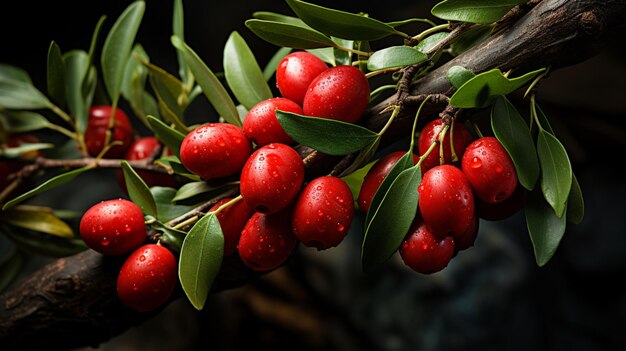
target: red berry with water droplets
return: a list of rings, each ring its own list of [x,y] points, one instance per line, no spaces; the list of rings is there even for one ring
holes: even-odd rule
[[[418,218],[412,225],[399,250],[403,262],[413,270],[420,273],[429,274],[440,271],[446,267],[454,255],[454,239],[451,237],[442,238],[436,235],[421,221]]]
[[[120,270],[117,281],[117,294],[121,302],[128,307],[141,312],[148,312],[157,309],[165,303],[173,292],[178,280],[176,259],[172,253],[166,248],[162,246],[154,244],[146,244],[133,252],[126,260]]]
[[[474,245],[475,240],[477,236],[479,227],[479,221],[477,216],[474,216],[468,228],[463,232],[459,234],[456,234],[453,236],[455,245],[454,246],[456,252],[464,250]]]
[[[488,203],[483,201],[477,197],[475,198],[476,212],[479,218],[491,221],[499,221],[508,218],[512,216],[523,208],[526,200],[526,190],[518,183],[515,191],[507,198],[502,201],[495,203]]]
[[[222,231],[224,238],[224,255],[229,255],[237,251],[237,246],[243,229],[247,222],[254,212],[244,201],[239,201],[222,210],[217,215]],[[216,203],[209,211],[211,212],[216,210],[221,206],[233,199],[231,198],[224,198]]]
[[[358,197],[357,203],[361,212],[366,213],[369,209],[372,200],[376,192],[385,178],[400,158],[407,153],[403,151],[394,151],[380,158],[369,170],[364,178]],[[414,164],[418,162],[419,156],[413,154],[413,160]]]
[[[246,115],[243,122],[243,130],[246,136],[250,140],[259,146],[263,146],[272,143],[295,144],[294,140],[285,132],[276,117],[276,110],[280,110],[286,112],[290,112],[298,114],[302,114],[302,108],[293,101],[286,98],[271,98],[262,101],[252,107]]]
[[[262,147],[255,151],[246,162],[241,173],[240,184],[241,195],[248,206],[257,212],[268,214],[277,212],[287,207],[298,195],[304,180],[304,165],[300,156],[294,149],[287,145],[279,143],[273,143]]]
[[[451,165],[436,166],[425,173],[422,182],[418,188],[419,194],[419,209],[424,222],[432,233],[441,237],[462,233],[467,230],[474,216],[474,199],[471,187],[465,176],[461,170]]]
[[[231,124],[225,123],[208,123],[198,127],[189,133],[184,139],[181,145],[180,152],[181,161],[187,169],[205,179],[221,178],[237,174],[241,169],[252,151],[250,142],[245,136],[241,128]]]
[[[342,65],[328,69],[317,76],[311,83],[305,96],[303,104],[303,111],[305,115],[332,119],[352,123],[356,122],[365,111],[369,103],[370,93],[369,83],[366,77],[360,70],[352,66]]]
[[[98,156],[105,146],[106,136],[106,132],[109,128],[109,122],[111,113],[113,109],[112,106],[100,105],[98,106],[92,106],[89,110],[88,115],[88,119],[84,137],[88,153],[94,157]],[[112,146],[104,155],[105,158],[123,158],[134,139],[132,124],[124,111],[118,107],[114,113],[114,124],[111,130],[111,142],[117,141],[122,144]]]
[[[466,148],[473,140],[472,136],[462,123],[455,122],[453,130],[449,128],[443,140],[443,148],[444,164],[452,164],[452,157],[450,143],[450,135],[452,134],[455,152],[459,160],[462,156]],[[424,155],[434,141],[438,141],[439,135],[444,126],[442,119],[435,119],[427,124],[422,130],[418,139],[418,148],[420,155]],[[440,149],[441,145],[437,144],[428,156],[422,161],[421,168],[423,174],[430,169],[440,164]]]
[[[256,271],[268,271],[276,268],[285,262],[289,257],[296,246],[297,240],[292,231],[290,218],[292,213],[291,207],[278,213],[268,215],[260,213],[253,214],[246,224],[240,238],[238,246],[238,253],[245,265]]]
[[[503,201],[513,194],[517,186],[518,182],[515,168],[511,159],[507,152],[496,138],[489,136],[478,139],[470,144],[463,155],[462,162],[462,169],[465,174],[477,197],[487,203],[497,203]]]
[[[322,250],[337,246],[344,238],[348,232],[354,213],[353,197],[349,187],[342,179],[332,176],[323,176],[310,181],[302,191],[296,203],[292,219],[293,230],[295,235],[305,246],[312,247]]]
[[[134,141],[131,145],[125,156],[125,159],[131,161],[138,161],[150,158],[157,149],[161,146],[159,142],[155,137],[148,136],[146,137],[142,137]],[[148,187],[158,186],[171,187],[176,187],[177,183],[175,178],[171,175],[166,174],[153,171],[137,170],[137,174],[143,179]],[[123,173],[121,170],[117,172],[118,183],[123,191],[126,192],[126,185]]]
[[[144,223],[144,216],[140,207],[130,201],[123,199],[115,199],[100,202],[94,205],[87,210],[82,217],[80,223],[80,235],[87,246],[96,251],[106,255],[118,255],[127,254],[141,245],[146,239],[146,227]]]
[[[276,84],[282,96],[302,105],[307,89],[312,81],[320,74],[328,69],[328,66],[320,59],[316,56],[306,51],[297,51],[289,54],[280,61],[276,70]]]

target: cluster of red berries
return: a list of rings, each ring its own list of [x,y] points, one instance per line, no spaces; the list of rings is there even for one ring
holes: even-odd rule
[[[420,166],[423,174],[422,182],[417,190],[419,194],[419,208],[414,221],[399,250],[404,263],[417,272],[428,274],[439,271],[446,267],[457,252],[473,246],[478,232],[479,218],[490,220],[500,220],[511,216],[523,206],[526,193],[519,184],[514,166],[507,152],[495,137],[486,136],[474,140],[469,131],[459,122],[453,123],[453,132],[445,134],[444,140],[438,141],[444,125],[441,119],[433,120],[423,128],[418,140],[419,153],[424,156]],[[405,152],[393,152],[381,158],[368,172],[364,180],[358,199],[359,208],[363,212],[367,212],[376,191],[393,166]],[[453,144],[454,154],[449,141],[452,133]],[[454,155],[461,156],[459,161],[454,162]],[[418,163],[419,157],[414,154],[414,162]]]

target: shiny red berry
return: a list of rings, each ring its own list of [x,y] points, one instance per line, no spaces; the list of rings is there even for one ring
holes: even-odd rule
[[[243,123],[243,130],[246,137],[260,147],[274,142],[288,144],[295,144],[294,140],[286,134],[276,117],[276,110],[295,113],[302,114],[302,108],[293,101],[286,98],[272,98],[262,101],[251,108],[245,117]]]
[[[89,154],[94,157],[98,155],[104,148],[106,139],[106,132],[109,128],[109,122],[112,110],[112,106],[101,105],[97,106],[92,106],[89,110],[87,124],[84,137],[86,146]],[[114,124],[111,130],[111,142],[121,142],[121,144],[112,146],[104,155],[105,158],[123,158],[134,139],[132,124],[124,111],[118,107],[115,109],[114,118]]]
[[[469,227],[463,232],[459,234],[456,234],[453,236],[455,245],[455,251],[461,251],[473,246],[478,233],[479,225],[479,220],[477,216],[474,216],[470,223]]]
[[[459,160],[462,156],[465,149],[473,140],[472,136],[462,123],[454,122],[453,132],[450,127],[443,140],[443,146],[444,164],[452,164],[452,157],[450,143],[450,135],[453,134],[454,150]],[[427,124],[422,130],[418,139],[418,148],[420,155],[424,155],[434,141],[438,141],[439,135],[444,126],[442,119],[435,119]],[[422,162],[421,167],[422,173],[440,164],[440,144],[437,144],[428,156]]]
[[[332,176],[323,176],[310,181],[302,191],[296,203],[292,219],[293,231],[296,237],[307,247],[313,247],[322,250],[337,246],[345,237],[350,227],[354,213],[353,197],[349,187],[342,179]]]
[[[517,186],[518,182],[515,168],[510,157],[504,148],[496,138],[489,136],[478,139],[470,144],[463,155],[462,162],[462,169],[465,174],[477,197],[487,203],[497,203],[503,201],[513,194]]]
[[[446,267],[454,255],[454,239],[451,237],[442,238],[436,235],[421,221],[418,218],[412,225],[399,250],[403,262],[413,270],[419,273],[428,274],[434,273],[440,271]]]
[[[429,228],[432,233],[441,237],[462,233],[467,230],[474,216],[474,199],[471,187],[462,171],[455,167],[450,165],[436,166],[425,173],[418,189],[419,193],[419,209],[424,222]]]
[[[237,251],[237,246],[243,229],[247,222],[254,212],[244,201],[238,201],[219,212],[217,215],[222,231],[224,238],[224,255],[229,255]],[[211,212],[216,210],[221,206],[233,199],[231,198],[224,198],[216,203],[209,211]]]
[[[231,124],[225,123],[207,123],[191,131],[184,139],[181,145],[180,152],[181,161],[188,170],[198,175],[204,179],[220,178],[237,174],[241,169],[252,151],[250,142],[245,136],[241,128]]]
[[[135,140],[131,145],[124,158],[130,161],[136,161],[148,159],[149,157],[153,156],[153,153],[161,147],[160,143],[155,137],[147,136]],[[137,174],[142,178],[148,187],[158,186],[171,187],[176,187],[177,183],[175,178],[171,175],[152,171],[136,170]],[[117,175],[118,183],[122,189],[126,192],[126,187],[124,177],[122,171],[118,171]]]
[[[500,202],[494,203],[488,203],[483,201],[477,197],[475,198],[476,212],[479,218],[491,221],[499,221],[508,218],[512,216],[523,208],[526,200],[526,191],[519,183],[515,191],[507,198]]]
[[[328,66],[320,59],[316,56],[306,51],[297,51],[289,54],[282,59],[278,65],[276,72],[276,84],[282,96],[302,105],[308,87],[313,80],[321,73],[327,70]]]
[[[363,73],[355,67],[343,65],[331,68],[321,73],[313,80],[309,86],[303,102],[303,113],[308,116],[312,116],[338,120],[350,123],[356,122],[365,111],[369,103],[370,93],[369,82]]]
[[[120,255],[128,253],[140,246],[146,239],[146,227],[144,223],[144,216],[140,207],[130,201],[123,199],[109,200],[103,201],[94,205],[87,210],[82,217],[80,223],[80,234],[87,246],[94,250],[106,255]]]
[[[141,312],[148,312],[156,309],[162,306],[168,299],[172,293],[178,281],[176,258],[168,249],[162,246],[154,244],[147,244],[140,247],[131,254],[126,260],[120,270],[117,281],[117,294],[121,302],[128,307]]]
[[[249,207],[260,213],[275,213],[287,207],[298,195],[304,180],[304,165],[300,156],[294,149],[287,145],[278,143],[273,143],[262,147],[255,151],[246,162],[241,173],[240,184],[240,191],[243,198]]]
[[[296,245],[297,240],[292,231],[290,218],[292,212],[290,208],[278,213],[266,215],[257,212],[249,219],[244,228],[241,235],[238,246],[238,253],[245,265],[256,271],[268,271],[276,268],[285,262],[290,256]]]

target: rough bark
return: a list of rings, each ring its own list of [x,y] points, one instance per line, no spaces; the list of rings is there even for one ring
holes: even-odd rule
[[[119,260],[104,257],[90,250],[74,256],[64,258],[44,267],[0,296],[0,343],[3,349],[30,349],[50,345],[53,340],[55,347],[68,348],[84,345],[96,345],[151,317],[156,312],[149,314],[134,313],[121,305],[115,295],[115,280],[120,264]],[[593,55],[603,46],[605,39],[612,29],[619,25],[626,11],[626,0],[544,0],[516,22],[500,31],[477,46],[440,67],[412,85],[410,94],[451,93],[452,88],[444,73],[453,65],[460,65],[479,72],[498,67],[504,70],[513,69],[518,72],[549,65],[555,68],[579,62]],[[227,261],[213,290],[225,289],[245,283],[255,276],[235,261]],[[390,115],[381,111],[396,100],[394,95],[378,104],[368,111],[365,125],[373,129],[379,129]],[[399,118],[390,131],[406,132],[406,119]],[[319,162],[312,165],[312,172],[328,166],[328,162]],[[406,109],[404,116],[413,115],[414,111]],[[175,297],[181,296],[179,290]]]

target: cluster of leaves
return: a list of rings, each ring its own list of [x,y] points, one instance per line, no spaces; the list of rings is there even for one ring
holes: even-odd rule
[[[14,67],[0,66],[0,125],[5,133],[15,133],[50,128],[68,136],[72,145],[83,151],[87,109],[92,104],[97,85],[103,85],[113,107],[125,98],[136,118],[147,126],[174,154],[154,161],[163,168],[188,180],[180,189],[156,187],[148,188],[129,162],[121,162],[131,200],[141,207],[151,228],[162,233],[161,239],[173,249],[180,250],[179,275],[182,286],[192,304],[198,309],[202,308],[222,262],[223,237],[215,214],[196,213],[183,223],[171,225],[171,220],[191,211],[217,195],[236,190],[237,185],[230,182],[206,183],[184,168],[179,158],[180,145],[185,135],[195,127],[185,122],[185,110],[194,99],[204,95],[223,121],[239,126],[248,109],[273,95],[268,84],[279,61],[292,50],[308,50],[332,65],[356,65],[369,76],[382,75],[387,80],[372,90],[371,101],[396,90],[401,73],[408,66],[419,68],[413,79],[421,78],[440,65],[443,57],[460,55],[491,35],[498,22],[511,8],[526,1],[512,0],[446,0],[432,8],[433,15],[448,22],[438,25],[425,17],[385,23],[366,15],[335,10],[298,0],[285,0],[295,15],[256,11],[245,24],[256,35],[279,48],[262,70],[241,34],[233,32],[227,40],[223,53],[223,75],[214,73],[185,42],[182,0],[174,0],[172,42],[178,56],[179,70],[175,75],[150,62],[149,56],[135,39],[145,8],[143,0],[132,3],[112,26],[103,44],[99,65],[94,56],[103,19],[97,24],[89,51],[74,50],[64,53],[54,41],[49,50],[47,95],[34,87],[25,72]],[[546,70],[539,70],[511,78],[497,69],[480,73],[456,66],[448,71],[448,78],[457,91],[449,99],[450,105],[471,112],[491,108],[493,132],[512,157],[521,183],[530,193],[526,210],[526,218],[538,265],[544,265],[553,254],[565,230],[565,218],[578,223],[583,215],[582,195],[566,153],[532,95],[530,119],[527,123],[505,96],[531,83],[531,89]],[[411,148],[392,170],[376,194],[366,218],[362,262],[365,272],[382,266],[398,248],[415,216],[418,200],[417,188],[421,180],[421,171],[413,165],[411,152],[413,141],[411,137]],[[378,132],[354,124],[277,112],[279,121],[287,133],[299,143],[330,155],[354,155],[353,163],[341,174],[356,193],[379,148],[381,138],[400,110],[400,106],[391,106],[393,113],[387,125]],[[5,234],[16,226],[54,235],[41,225],[35,228],[16,223],[20,217],[9,211],[31,211],[20,202],[47,190],[68,183],[85,171],[98,168],[95,162],[51,178],[29,191],[5,203],[0,218]],[[16,253],[8,250],[0,251],[0,270],[15,270]],[[63,216],[57,212],[36,210],[37,216],[49,214],[45,221],[31,215],[26,222],[52,223]],[[425,24],[427,28],[414,37],[399,30],[413,23]],[[380,40],[392,36],[398,37],[398,45],[373,50]],[[453,22],[471,23],[461,35],[450,37]],[[56,124],[36,111],[47,108],[63,120]],[[20,241],[22,236],[8,234],[21,247],[33,247]],[[71,229],[63,233],[77,242]],[[37,239],[39,247],[47,245],[44,239]],[[4,154],[19,150],[4,149]]]

